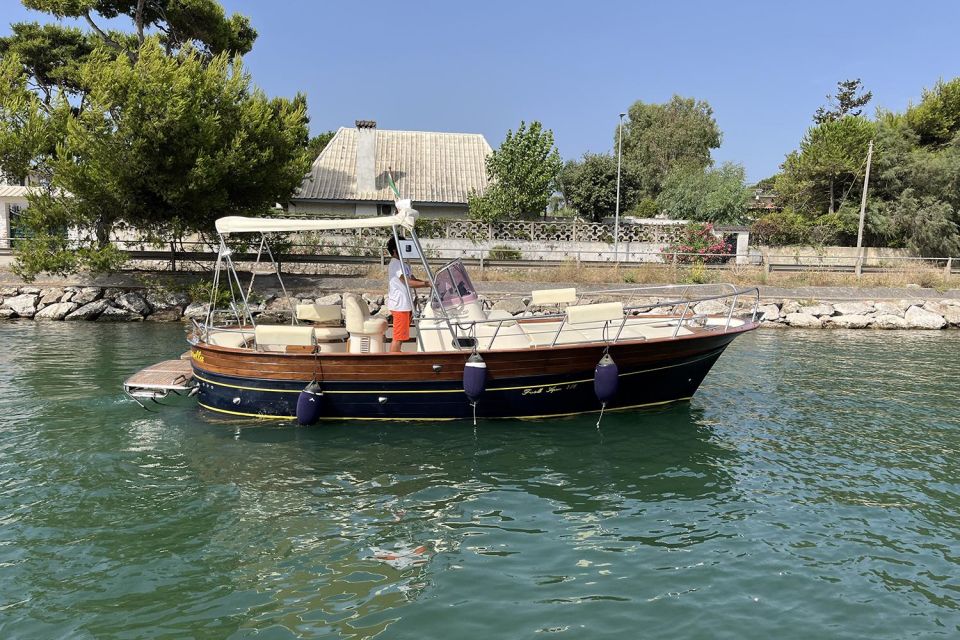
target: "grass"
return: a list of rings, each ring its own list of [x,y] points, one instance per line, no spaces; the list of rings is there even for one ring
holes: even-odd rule
[[[960,285],[960,280],[955,276],[947,278],[941,269],[913,268],[882,273],[865,273],[859,279],[855,274],[815,270],[800,272],[767,272],[760,266],[729,266],[725,268],[705,268],[701,265],[674,265],[656,264],[596,266],[579,266],[573,260],[556,267],[540,267],[534,268],[506,267],[486,268],[481,273],[477,267],[473,269],[474,279],[490,282],[520,282],[593,284],[620,283],[630,284],[711,283],[731,283],[744,286],[764,285],[788,288],[837,286],[865,288],[891,287],[900,288],[913,284],[943,292]]]

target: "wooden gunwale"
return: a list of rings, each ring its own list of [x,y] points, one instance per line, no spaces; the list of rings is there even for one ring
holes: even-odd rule
[[[399,354],[324,353],[314,354],[263,352],[199,343],[191,350],[197,353],[194,364],[199,370],[237,377],[283,380],[307,380],[312,379],[349,382],[380,381],[402,382],[445,381],[461,381],[464,362],[471,352],[406,352]],[[583,344],[537,347],[482,352],[491,379],[565,374],[591,370],[596,365],[597,351],[606,347],[603,342]],[[665,358],[682,359],[709,351],[722,343],[729,343],[738,335],[756,327],[757,323],[748,322],[723,332],[699,329],[691,335],[640,340],[623,340],[609,347],[621,370],[662,362]],[[434,370],[435,365],[441,366],[439,371]]]

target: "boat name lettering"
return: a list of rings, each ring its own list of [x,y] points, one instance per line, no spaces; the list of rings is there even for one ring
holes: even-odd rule
[[[577,387],[576,383],[570,383],[572,384],[534,388],[527,388],[523,390],[522,395],[531,395],[543,393],[550,394],[566,390],[571,390]]]
[[[195,360],[199,362],[204,362],[204,357],[202,352],[198,350],[191,350],[191,357]]]

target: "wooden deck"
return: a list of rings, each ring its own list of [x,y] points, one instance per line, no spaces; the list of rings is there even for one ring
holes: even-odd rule
[[[124,383],[124,389],[131,394],[135,394],[139,391],[146,392],[189,391],[192,387],[193,372],[191,360],[182,359],[168,360],[152,365],[130,376]]]

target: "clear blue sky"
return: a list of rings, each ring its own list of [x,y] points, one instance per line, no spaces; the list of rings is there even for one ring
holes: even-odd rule
[[[796,147],[815,112],[840,79],[860,77],[875,96],[869,108],[903,109],[937,81],[960,75],[960,2],[713,2],[512,1],[344,2],[305,0],[224,0],[226,11],[248,14],[260,36],[246,61],[256,83],[272,95],[307,94],[313,133],[373,118],[381,128],[483,133],[494,148],[520,120],[539,120],[552,129],[564,159],[611,150],[618,114],[635,101],[662,102],[675,93],[709,101],[723,134],[722,147],[714,153],[715,160],[743,162],[752,181],[775,173],[785,154]],[[0,32],[9,33],[8,22],[44,18],[23,8],[16,0],[4,0]]]

